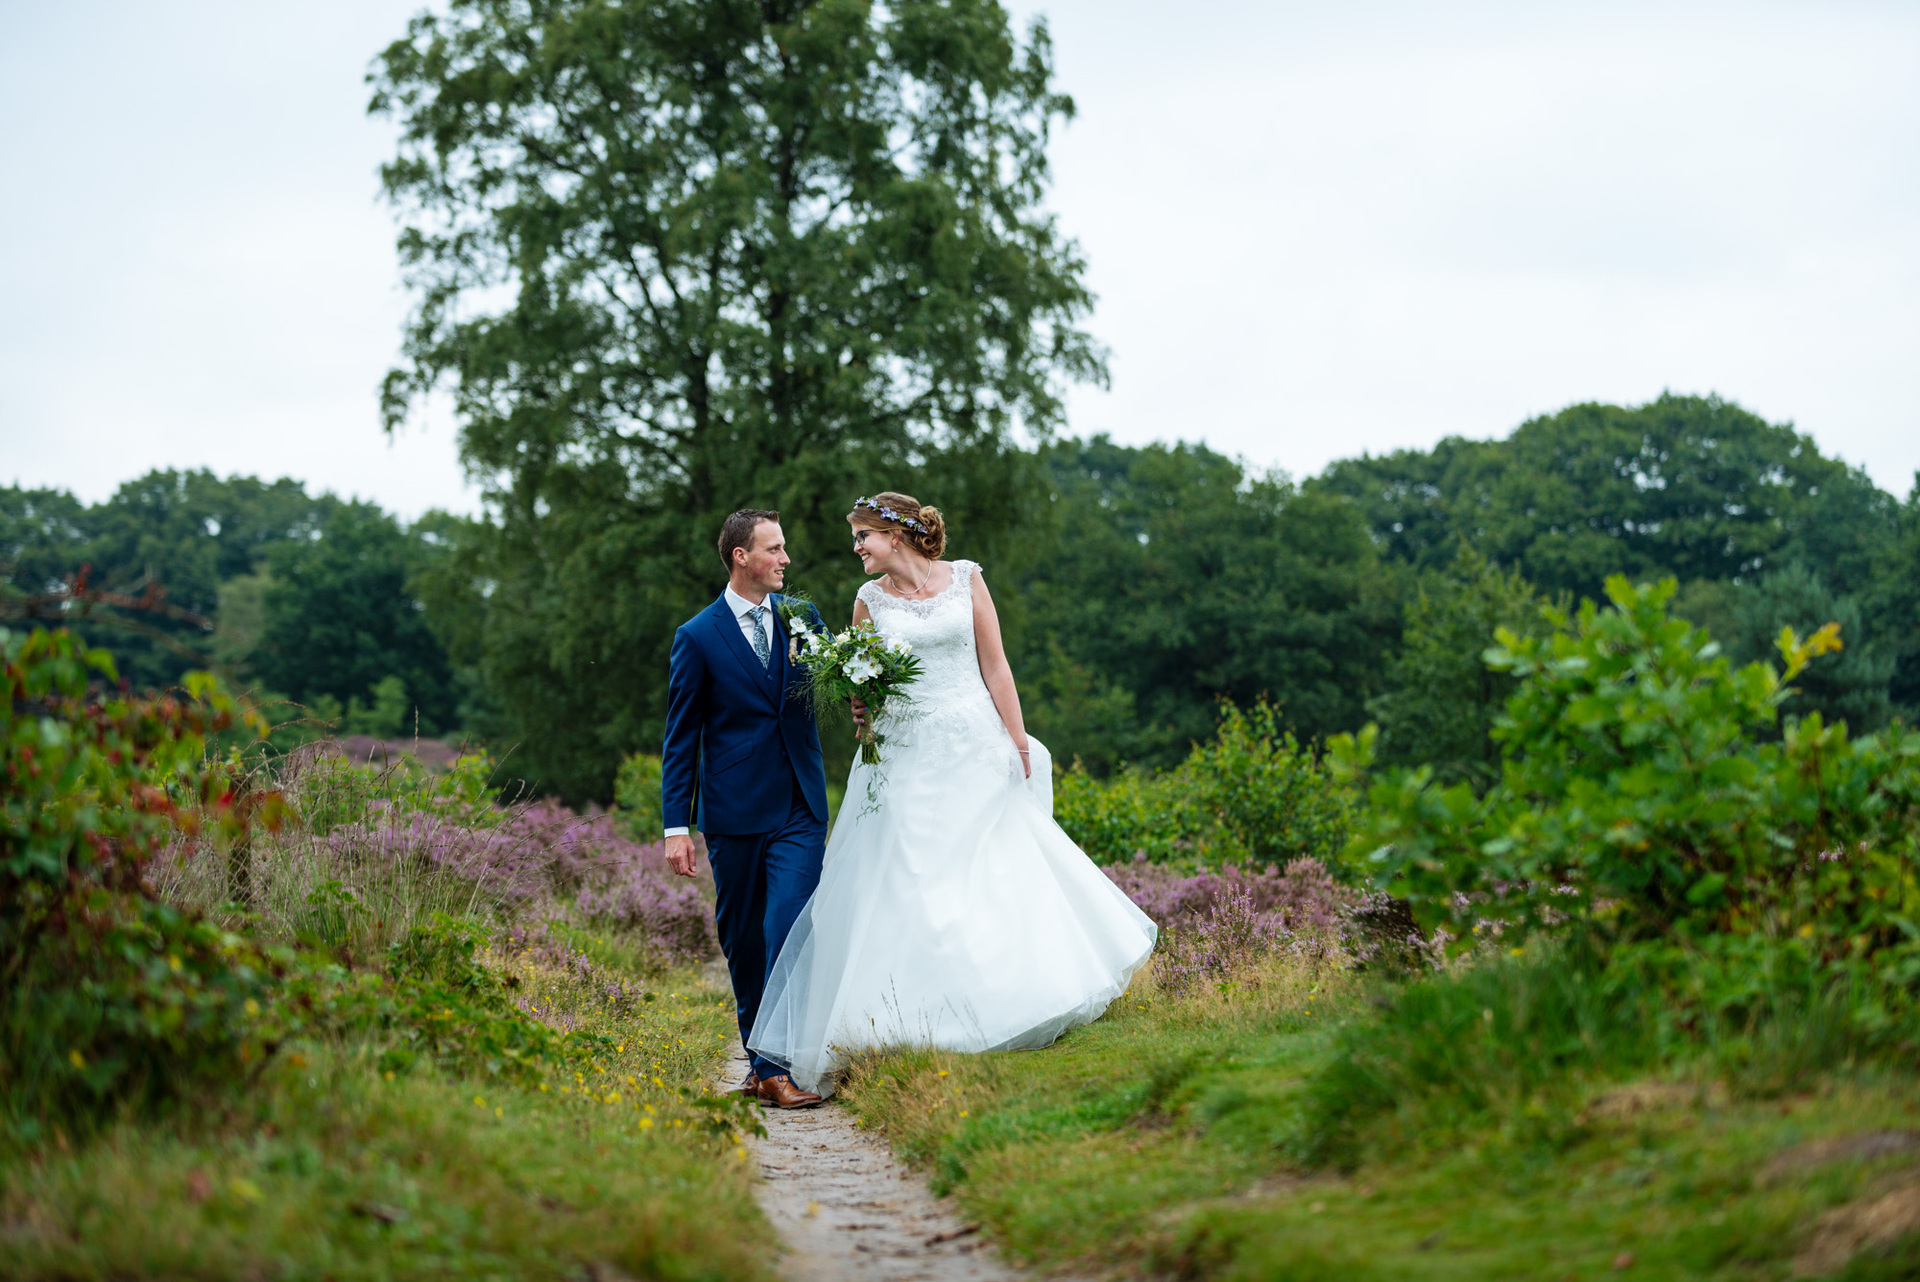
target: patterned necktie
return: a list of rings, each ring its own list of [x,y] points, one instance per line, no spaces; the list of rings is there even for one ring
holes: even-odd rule
[[[764,669],[768,667],[770,662],[770,644],[762,625],[762,616],[767,612],[764,606],[750,607],[748,614],[752,623],[753,643],[754,649]]]

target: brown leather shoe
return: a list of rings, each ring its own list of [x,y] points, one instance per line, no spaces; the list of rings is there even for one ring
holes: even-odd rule
[[[740,1093],[749,1098],[757,1098],[759,1093],[760,1080],[756,1072],[751,1070],[739,1088]]]
[[[799,1089],[786,1073],[761,1079],[758,1089],[758,1097],[763,1103],[784,1109],[808,1108],[821,1104],[823,1096]]]

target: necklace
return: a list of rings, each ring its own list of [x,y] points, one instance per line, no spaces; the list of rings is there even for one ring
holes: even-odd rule
[[[886,577],[896,588],[896,594],[903,599],[911,599],[919,594],[923,590],[930,578],[935,563],[930,558],[926,573],[916,588],[909,592],[899,592],[899,585],[890,572]]]

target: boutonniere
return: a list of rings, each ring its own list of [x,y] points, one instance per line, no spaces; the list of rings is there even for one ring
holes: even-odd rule
[[[788,658],[797,664],[803,637],[810,647],[818,637],[812,625],[816,612],[811,600],[803,594],[782,594],[775,609],[786,624],[789,632]]]

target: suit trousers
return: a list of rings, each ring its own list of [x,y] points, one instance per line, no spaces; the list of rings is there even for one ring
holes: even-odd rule
[[[734,990],[742,1045],[753,1025],[770,971],[790,930],[820,881],[828,825],[814,815],[796,782],[785,821],[773,831],[753,834],[705,834],[717,892],[716,913],[717,931]],[[751,1054],[753,1070],[763,1076],[785,1073],[784,1068]]]

